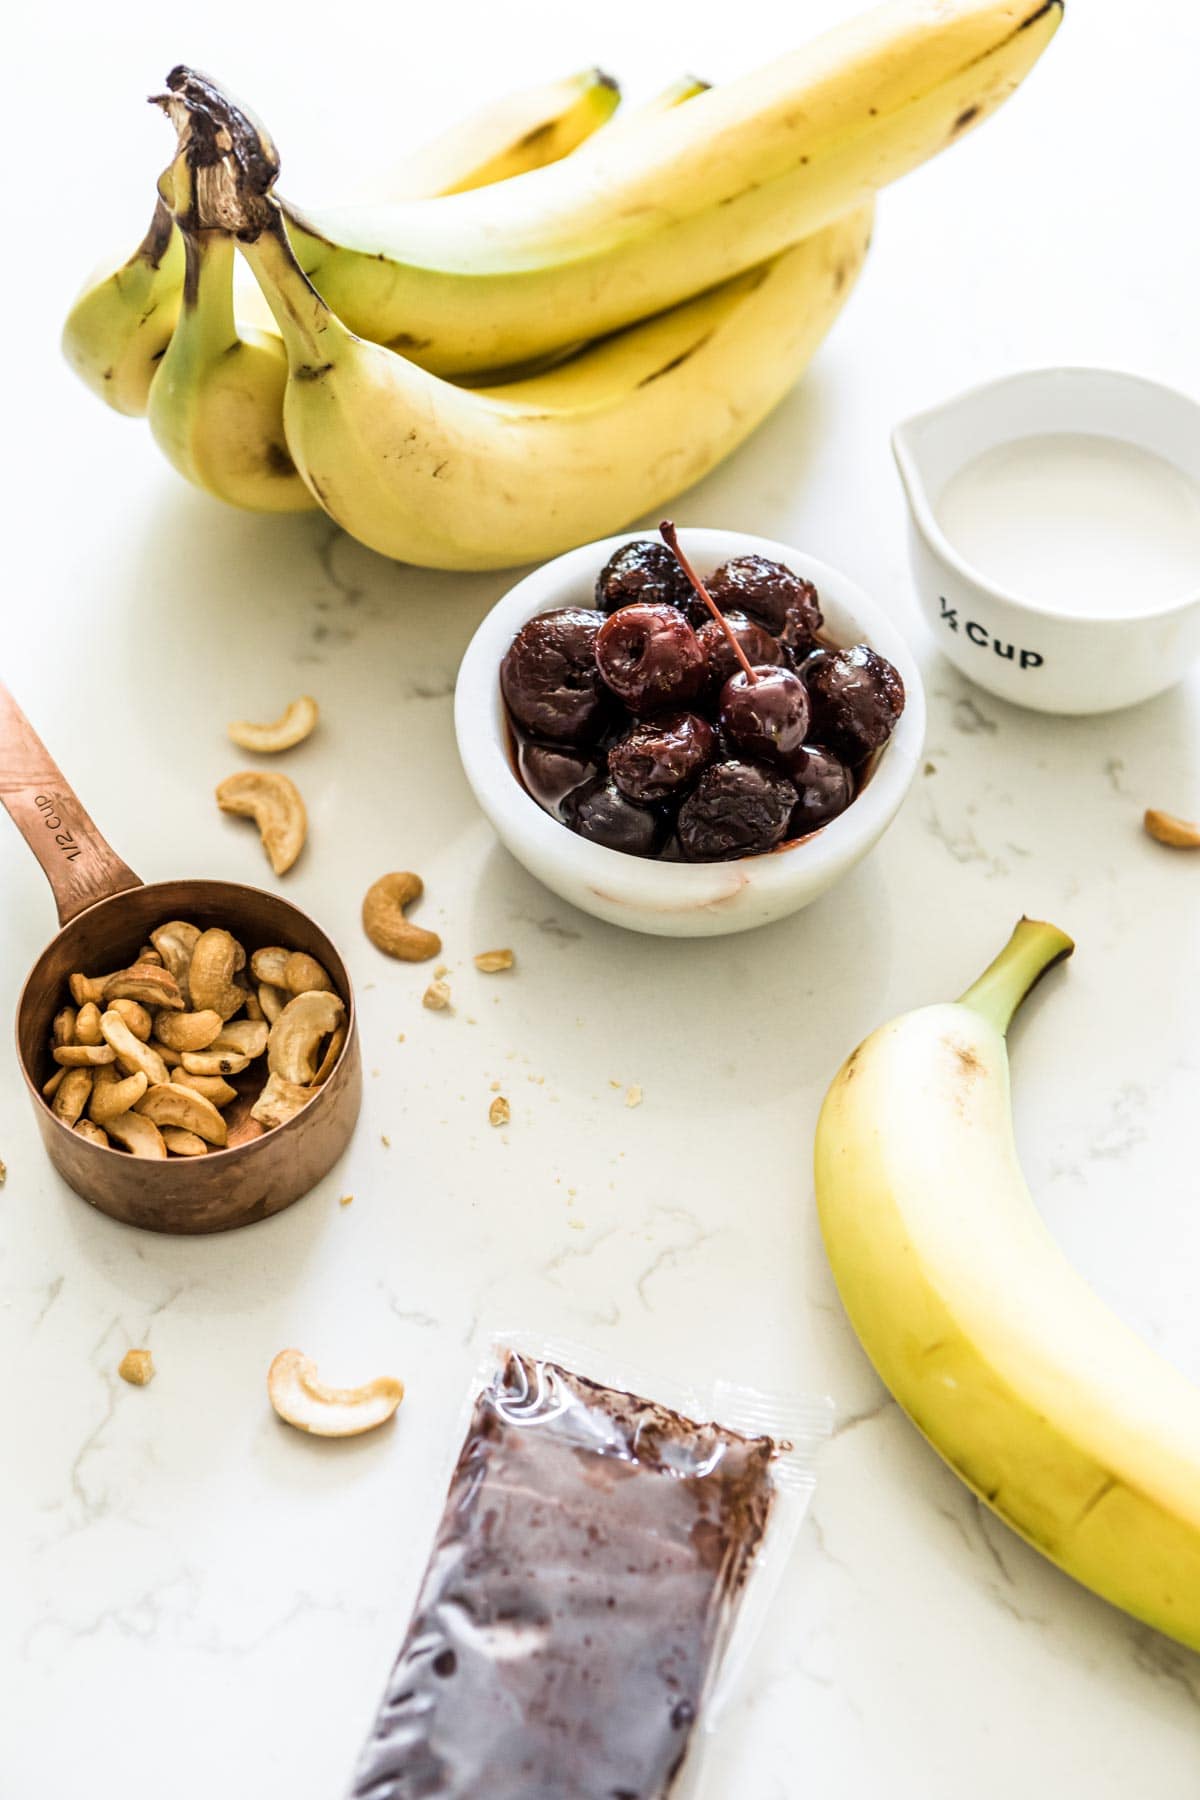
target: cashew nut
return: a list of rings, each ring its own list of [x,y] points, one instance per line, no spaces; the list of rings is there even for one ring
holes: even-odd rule
[[[227,1124],[212,1102],[193,1090],[169,1082],[163,1085],[150,1087],[136,1105],[135,1111],[159,1126],[166,1125],[178,1127],[218,1146],[224,1146],[227,1141]]]
[[[227,729],[230,739],[241,748],[254,753],[273,754],[295,747],[314,730],[318,717],[318,704],[312,696],[303,695],[289,703],[280,718],[268,724],[239,721],[230,724]]]
[[[393,1416],[405,1393],[402,1381],[385,1375],[354,1389],[335,1389],[319,1381],[315,1363],[296,1349],[280,1351],[269,1368],[267,1383],[271,1404],[280,1418],[298,1429],[317,1436],[340,1437],[355,1435],[379,1427]]]
[[[67,1071],[59,1065],[54,1073],[43,1085],[41,1091],[44,1098],[51,1100],[61,1085]]]
[[[345,1025],[338,1027],[333,1033],[328,1042],[312,1083],[314,1087],[323,1085],[333,1071],[345,1043],[347,1034]]]
[[[91,1071],[85,1068],[75,1068],[68,1070],[52,1099],[52,1111],[68,1125],[74,1127],[88,1102],[92,1089],[93,1077]]]
[[[139,963],[110,976],[104,985],[104,1004],[116,998],[129,998],[150,1007],[183,1010],[185,1004],[177,983],[167,969],[151,964]]]
[[[102,1042],[102,1035],[100,1027],[100,1009],[95,1003],[89,1002],[80,1008],[76,1019],[74,1040],[77,1045],[96,1046]]]
[[[115,1117],[132,1109],[146,1091],[149,1084],[145,1073],[140,1070],[122,1079],[114,1066],[110,1065],[96,1071],[88,1112],[91,1120],[99,1126],[106,1126]]]
[[[116,1011],[123,1018],[135,1037],[144,1043],[150,1039],[154,1024],[151,1013],[137,1001],[123,997],[119,997],[109,1002],[109,1010]]]
[[[164,966],[164,958],[151,942],[143,945],[140,949],[135,960],[139,963],[146,963],[160,967]]]
[[[303,801],[294,783],[282,773],[252,770],[230,776],[219,784],[215,795],[222,811],[255,819],[266,852],[276,875],[282,875],[295,863],[303,847],[307,832],[307,817]]]
[[[208,1146],[202,1137],[191,1131],[172,1126],[161,1127],[163,1140],[169,1153],[184,1156],[194,1156],[207,1154]]]
[[[171,1083],[201,1094],[219,1108],[228,1104],[237,1097],[237,1090],[219,1075],[192,1075],[181,1067],[171,1072]]]
[[[268,1068],[271,1072],[300,1085],[312,1084],[316,1074],[321,1042],[336,1029],[345,1018],[345,1008],[339,996],[322,992],[310,992],[299,995],[288,1003],[270,1029],[267,1047]]]
[[[151,933],[151,942],[166,967],[175,979],[186,1001],[189,997],[189,971],[192,954],[201,933],[198,927],[186,921],[171,921]]]
[[[105,1000],[105,989],[109,976],[91,978],[77,972],[69,977],[69,989],[76,1006],[81,1006],[87,1003],[103,1004]]]
[[[169,1079],[166,1064],[150,1044],[143,1044],[134,1035],[121,1015],[114,1011],[106,1010],[102,1016],[101,1027],[106,1042],[111,1045],[122,1068],[128,1073],[143,1072],[150,1084],[164,1083]]]
[[[293,1117],[315,1097],[315,1089],[293,1083],[272,1073],[251,1110],[250,1116],[269,1129],[283,1124]]]
[[[371,942],[384,953],[404,961],[416,962],[428,960],[440,954],[443,944],[437,934],[412,924],[404,915],[404,909],[423,895],[423,881],[413,872],[393,872],[380,877],[368,890],[362,905],[363,928]]]
[[[263,1015],[269,1024],[273,1024],[288,1001],[289,997],[284,989],[264,981],[259,984],[257,996]]]
[[[1158,809],[1148,809],[1144,815],[1144,827],[1148,834],[1160,843],[1173,848],[1200,848],[1200,825]]]
[[[253,952],[250,961],[251,972],[256,981],[269,983],[275,986],[282,986],[284,969],[292,952],[282,946],[268,946]]]
[[[224,1022],[219,1012],[210,1009],[201,1011],[180,1013],[162,1016],[156,1023],[156,1037],[160,1043],[177,1052],[202,1050],[208,1047],[221,1033]]]
[[[244,1008],[247,1019],[254,1022],[265,1022],[265,1015],[256,992],[251,992],[246,995]]]
[[[136,1112],[128,1111],[115,1116],[107,1122],[106,1128],[110,1137],[122,1145],[136,1157],[148,1159],[165,1159],[167,1154],[166,1146],[156,1124]]]
[[[292,996],[311,991],[334,991],[334,984],[321,964],[305,952],[293,952],[288,956],[283,969],[280,985]]]
[[[193,1009],[197,1011],[215,1011],[223,1022],[236,1014],[244,1003],[246,991],[234,982],[234,976],[245,964],[245,952],[228,931],[214,927],[200,934],[193,951],[189,975],[189,986]]]
[[[270,1028],[266,1021],[254,1021],[246,1019],[232,1021],[224,1024],[212,1045],[213,1049],[222,1053],[232,1051],[252,1059],[261,1055],[266,1048]]]
[[[103,1043],[96,1045],[69,1045],[56,1048],[53,1052],[54,1061],[62,1066],[69,1068],[90,1067],[110,1063],[114,1060],[115,1052],[108,1043]]]
[[[181,1053],[170,1046],[156,1036],[150,1040],[150,1046],[162,1060],[169,1070],[181,1066]]]
[[[89,1141],[104,1147],[109,1147],[109,1139],[107,1133],[100,1127],[96,1125],[87,1117],[81,1117],[73,1127],[75,1134]]]
[[[55,1016],[52,1028],[52,1047],[57,1048],[74,1043],[76,1038],[77,1013],[74,1007],[68,1006],[61,1009]]]
[[[221,1076],[240,1073],[249,1065],[250,1057],[232,1050],[224,1051],[211,1049],[201,1052],[184,1052],[181,1058],[182,1068],[190,1074],[200,1076]]]

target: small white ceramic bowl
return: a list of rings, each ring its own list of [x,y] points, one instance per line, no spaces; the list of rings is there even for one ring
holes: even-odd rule
[[[976,683],[1005,699],[1046,713],[1083,714],[1113,710],[1146,700],[1180,681],[1200,652],[1200,569],[1192,591],[1162,605],[1120,617],[1067,614],[998,587],[961,557],[940,529],[934,508],[949,479],[966,463],[994,447],[1020,438],[1052,433],[1080,433],[1124,440],[1159,455],[1200,482],[1200,406],[1177,391],[1129,374],[1082,368],[1058,368],[1021,373],[972,390],[899,425],[891,440],[910,508],[910,550],[919,603],[944,654]]]
[[[788,545],[739,532],[689,529],[680,532],[682,544],[704,576],[734,555],[755,552],[782,562],[817,585],[830,637],[842,644],[867,641],[897,667],[906,686],[906,708],[865,789],[844,814],[802,841],[765,855],[712,864],[664,863],[621,853],[587,841],[548,815],[526,792],[514,770],[499,680],[500,663],[517,631],[534,615],[567,605],[592,606],[596,576],[618,545],[651,534],[630,532],[584,546],[546,563],[511,589],[484,618],[464,655],[455,692],[455,727],[464,770],[480,805],[508,850],[555,893],[602,920],[646,933],[668,936],[712,936],[742,931],[777,920],[807,905],[868,853],[892,821],[914,776],[925,733],[925,707],[920,675],[903,638],[882,609],[842,573]]]

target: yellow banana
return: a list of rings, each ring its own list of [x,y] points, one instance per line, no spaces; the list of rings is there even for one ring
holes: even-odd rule
[[[664,309],[781,252],[957,139],[1012,94],[1053,36],[1061,15],[1061,0],[892,0],[766,68],[627,127],[599,133],[568,160],[477,192],[407,204],[304,211],[283,203],[293,244],[306,273],[349,328],[444,374],[522,363],[581,338],[591,339]],[[269,189],[277,165],[270,139],[208,80],[180,67],[168,79],[178,101],[229,133]],[[238,225],[239,236],[258,229],[270,214],[264,192]]]
[[[748,435],[803,370],[849,293],[868,246],[872,211],[868,204],[762,267],[596,345],[535,379],[488,389],[458,387],[347,331],[302,275],[280,219],[242,249],[260,282],[282,333],[291,368],[283,410],[289,447],[306,482],[331,516],[362,541],[390,557],[441,568],[498,568],[547,556],[617,529],[698,479]]]
[[[1066,1260],[1041,1222],[1023,1182],[1013,1141],[1005,1031],[1018,1005],[1045,968],[1072,950],[1071,941],[1051,926],[1022,921],[1005,951],[959,1003],[929,1006],[884,1025],[851,1055],[832,1085],[819,1119],[815,1157],[817,1201],[828,1255],[850,1319],[886,1386],[950,1467],[1016,1531],[1078,1581],[1162,1632],[1200,1651],[1200,1391],[1112,1315]]]
[[[191,229],[194,200],[191,170],[182,157],[164,179],[163,188],[175,207],[186,252],[186,273],[182,304],[172,336],[151,384],[147,410],[154,438],[180,474],[226,503],[257,511],[295,511],[315,508],[317,501],[298,474],[287,447],[282,408],[289,362],[259,287],[248,277],[251,293],[268,327],[261,330],[234,281],[232,240],[224,232]],[[443,147],[434,164],[422,163],[421,178],[447,180],[453,166],[465,170],[468,147],[465,127],[454,140],[452,159]],[[659,108],[680,103],[703,86],[690,80],[677,83],[649,104]],[[478,130],[470,135],[477,150],[483,146]],[[511,105],[507,130],[516,127]]]
[[[287,355],[279,335],[236,320],[234,311],[233,240],[224,233],[182,231],[187,270],[178,322],[151,384],[147,412],[156,442],[177,470],[196,485],[233,505],[260,511],[279,512],[309,510],[317,504],[294,466],[284,432],[283,407],[288,371]]]
[[[63,354],[82,381],[115,410],[128,416],[142,416],[154,370],[168,343],[178,315],[184,268],[183,246],[166,203],[158,199],[148,233],[133,255],[114,269],[108,266],[89,280],[74,303],[65,324],[62,339]]]
[[[530,170],[564,155],[612,116],[620,95],[610,78],[595,69],[506,97],[408,157],[371,189],[390,201],[461,192]],[[184,274],[184,249],[166,204],[159,200],[148,235],[133,256],[113,269],[109,264],[86,284],[67,317],[62,339],[64,354],[81,379],[114,409],[131,417],[144,415],[153,374],[170,338],[179,312]]]

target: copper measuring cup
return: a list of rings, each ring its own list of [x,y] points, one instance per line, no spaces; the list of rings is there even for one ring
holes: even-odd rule
[[[45,1147],[54,1166],[77,1194],[113,1218],[145,1228],[175,1234],[209,1233],[248,1224],[278,1212],[306,1194],[333,1166],[350,1140],[361,1102],[361,1062],[353,993],[345,966],[333,942],[310,918],[277,895],[239,884],[197,878],[145,885],[107,844],[6,688],[0,683],[0,800],[37,858],[53,889],[61,929],[36,960],[21,991],[16,1020],[17,1051]],[[229,1145],[196,1158],[145,1159],[83,1139],[51,1110],[40,1089],[54,1069],[49,1047],[53,1017],[67,998],[67,981],[72,972],[97,973],[129,966],[151,930],[174,918],[231,930],[248,952],[274,943],[310,953],[325,967],[346,1007],[346,1040],[334,1069],[309,1103],[288,1122],[266,1132],[249,1114],[265,1078],[261,1066],[233,1079],[239,1096],[223,1111],[229,1127]]]

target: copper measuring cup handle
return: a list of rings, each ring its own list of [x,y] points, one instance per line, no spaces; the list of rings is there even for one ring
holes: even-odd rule
[[[64,925],[95,902],[141,886],[141,878],[109,847],[6,686],[0,681],[0,800],[45,871],[54,894],[60,925]]]

